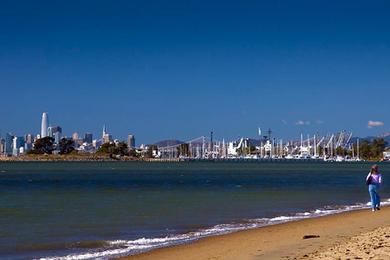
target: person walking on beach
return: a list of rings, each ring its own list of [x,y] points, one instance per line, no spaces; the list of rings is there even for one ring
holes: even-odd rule
[[[377,165],[372,165],[371,169],[366,178],[366,182],[368,186],[368,190],[370,195],[371,201],[371,205],[372,211],[380,210],[380,197],[378,193],[379,188],[381,183],[382,183],[382,175],[379,173]]]

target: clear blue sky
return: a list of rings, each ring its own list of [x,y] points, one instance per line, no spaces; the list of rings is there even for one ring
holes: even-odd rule
[[[110,132],[116,137],[125,138],[128,133],[134,133],[138,143],[150,143],[163,139],[186,139],[208,134],[212,128],[216,137],[228,139],[240,136],[256,136],[258,125],[265,129],[271,127],[277,136],[289,138],[305,133],[324,133],[346,129],[362,136],[380,134],[390,130],[390,1],[181,1],[95,1],[0,1],[0,85],[1,91],[0,128],[2,133],[10,131],[18,134],[39,133],[41,112],[47,111],[52,124],[61,125],[68,136],[75,131],[82,134],[87,130],[100,135],[102,125],[106,123]],[[367,127],[369,120],[380,126]]]

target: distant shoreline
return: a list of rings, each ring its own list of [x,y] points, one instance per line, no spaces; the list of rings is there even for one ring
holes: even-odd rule
[[[0,163],[3,162],[132,162],[130,161],[139,162],[177,162],[181,160],[179,158],[171,159],[158,159],[140,158],[125,156],[119,157],[115,157],[108,155],[99,155],[93,154],[95,155],[30,155],[14,157],[0,157]]]
[[[328,162],[341,163],[339,162],[318,160],[308,159],[307,160],[303,159],[243,159],[239,158],[229,159],[200,159],[172,158],[168,159],[148,158],[141,158],[125,156],[118,157],[102,154],[104,155],[90,154],[84,155],[29,155],[14,157],[0,157],[0,163],[3,162],[314,162],[312,163]],[[344,163],[358,163],[360,162],[346,161]],[[380,162],[378,161],[370,161],[359,161],[362,162]]]
[[[130,157],[125,157],[118,159],[111,157],[108,155],[25,155],[27,156],[11,157],[0,157],[0,162],[56,162],[65,161],[63,162],[84,161],[88,162],[99,161],[136,161],[139,159]]]

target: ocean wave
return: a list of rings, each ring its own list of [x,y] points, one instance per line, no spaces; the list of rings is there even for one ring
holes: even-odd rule
[[[63,256],[57,256],[42,258],[38,258],[41,260],[72,260],[95,259],[109,259],[116,257],[131,255],[148,251],[159,248],[187,243],[206,237],[226,234],[234,232],[277,224],[304,219],[317,217],[335,214],[350,211],[362,209],[369,207],[371,202],[352,205],[327,207],[326,207],[306,212],[302,212],[284,216],[279,216],[271,218],[267,218],[249,219],[242,222],[244,223],[224,224],[220,224],[209,228],[187,233],[163,237],[153,238],[141,238],[133,240],[120,240],[106,241],[106,246],[104,248],[97,250],[90,250],[83,253],[71,254]],[[381,204],[385,206],[390,205],[390,199],[385,199]]]

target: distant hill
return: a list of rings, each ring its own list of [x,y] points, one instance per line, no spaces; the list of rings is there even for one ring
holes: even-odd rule
[[[385,137],[390,137],[390,132],[385,132],[381,137],[387,138]]]
[[[387,147],[390,147],[390,135],[384,135],[382,136],[368,136],[363,138],[361,137],[354,137],[351,139],[351,143],[356,143],[358,138],[361,141],[365,140],[370,141],[370,142],[376,138],[384,138],[387,143]]]
[[[183,141],[177,140],[162,140],[164,141],[160,141],[154,144],[155,145],[159,147],[163,147],[176,145],[184,143]]]

